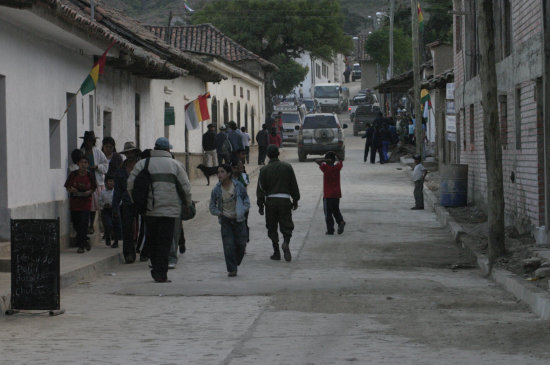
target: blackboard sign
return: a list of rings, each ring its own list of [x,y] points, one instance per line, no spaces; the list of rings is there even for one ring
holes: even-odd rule
[[[13,310],[19,309],[26,310],[60,310],[60,253],[59,220],[25,219],[23,220],[11,220],[11,306]]]

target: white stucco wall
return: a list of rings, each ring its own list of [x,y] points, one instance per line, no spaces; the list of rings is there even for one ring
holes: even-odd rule
[[[240,125],[245,126],[244,112],[245,106],[248,108],[248,131],[251,136],[259,131],[265,120],[265,90],[263,82],[238,69],[220,61],[216,61],[210,64],[228,77],[228,79],[217,83],[208,83],[207,87],[211,95],[209,106],[211,111],[211,102],[215,96],[218,104],[218,127],[224,123],[223,105],[226,100],[229,105],[233,104],[233,115],[231,115],[231,109],[229,106],[229,120],[233,120],[237,123],[237,106],[240,105],[241,113]],[[254,112],[254,126],[252,126],[251,112],[253,108]],[[243,88],[243,97],[239,96],[241,87]],[[250,98],[248,100],[247,91],[250,91]],[[235,96],[233,92],[233,86],[235,86]]]
[[[335,60],[328,61],[320,59],[313,59],[313,64],[309,53],[305,52],[298,58],[294,60],[305,67],[306,66],[310,69],[302,83],[303,87],[304,98],[312,98],[313,86],[320,83],[326,83],[330,81],[332,83],[342,83],[343,79],[344,63],[343,55],[339,54],[333,59]],[[320,75],[315,74],[316,65],[320,66]],[[323,64],[327,66],[327,71],[326,75],[323,75]],[[296,95],[299,95],[298,91],[300,87],[296,87],[295,91]]]

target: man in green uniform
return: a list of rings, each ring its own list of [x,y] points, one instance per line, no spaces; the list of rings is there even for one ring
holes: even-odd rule
[[[291,256],[289,245],[294,227],[292,219],[292,210],[297,210],[300,197],[299,190],[295,174],[291,165],[278,159],[279,153],[278,147],[270,144],[267,148],[267,155],[270,160],[268,164],[261,169],[258,180],[257,191],[257,201],[260,215],[264,215],[264,205],[265,207],[266,226],[268,231],[268,236],[272,241],[274,252],[270,259],[275,260],[280,260],[281,256],[279,248],[279,242],[278,227],[279,227],[284,239],[282,246],[284,257],[287,262],[291,262]]]

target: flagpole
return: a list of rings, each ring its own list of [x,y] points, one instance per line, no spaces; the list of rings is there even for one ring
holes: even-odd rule
[[[70,108],[75,101],[78,94],[79,92],[80,94],[81,89],[79,88],[77,92],[74,95],[74,96],[70,102],[67,106],[63,114],[58,120],[61,121],[67,113],[69,108]]]

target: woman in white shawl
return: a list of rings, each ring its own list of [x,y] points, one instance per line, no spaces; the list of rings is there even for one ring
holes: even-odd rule
[[[99,206],[98,202],[101,191],[104,190],[104,176],[107,172],[109,167],[109,162],[104,154],[100,149],[96,147],[96,139],[94,131],[85,131],[84,136],[80,137],[84,140],[82,144],[81,149],[84,154],[89,160],[89,170],[95,173],[95,176],[97,184],[97,188],[95,192],[92,196],[92,208],[90,212],[90,226],[88,231],[89,235],[94,233],[94,223],[97,209],[99,211]]]

